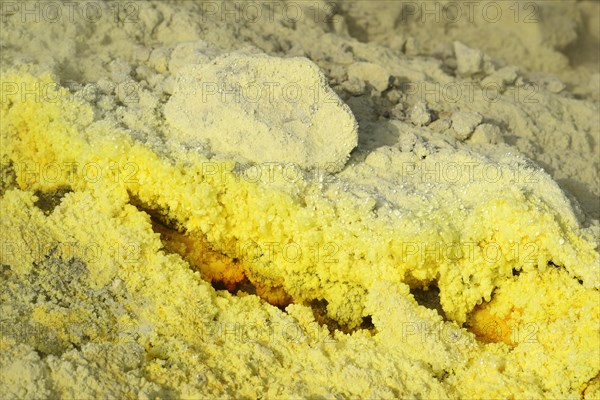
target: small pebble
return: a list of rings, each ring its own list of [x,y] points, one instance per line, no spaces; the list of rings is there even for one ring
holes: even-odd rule
[[[390,75],[384,68],[377,64],[365,62],[356,62],[349,66],[348,71],[348,80],[354,80],[354,79],[368,83],[378,91],[381,92],[388,88],[389,85]]]
[[[446,131],[451,128],[451,123],[450,119],[446,118],[441,118],[434,121],[428,126],[428,127],[433,130],[441,133]]]
[[[502,140],[500,128],[491,124],[485,123],[478,126],[473,133],[469,141],[469,142],[473,143],[496,144],[502,142]]]
[[[457,64],[457,68],[460,75],[465,76],[470,76],[478,73],[482,71],[483,52],[478,49],[473,49],[468,47],[459,41],[454,41],[454,47]]]
[[[460,111],[452,114],[451,120],[452,122],[452,127],[455,133],[456,138],[460,140],[464,140],[468,139],[475,129],[482,121],[482,115],[476,112],[466,112]]]
[[[432,120],[432,112],[428,108],[425,102],[419,101],[412,108],[410,114],[410,120],[414,125],[419,126],[425,126],[429,124]]]

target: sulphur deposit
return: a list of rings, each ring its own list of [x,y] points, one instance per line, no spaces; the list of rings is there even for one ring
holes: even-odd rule
[[[592,2],[241,2],[237,1],[59,2],[2,2],[0,124],[0,280],[0,391],[8,398],[269,398],[528,398],[600,399],[599,124],[599,4]]]

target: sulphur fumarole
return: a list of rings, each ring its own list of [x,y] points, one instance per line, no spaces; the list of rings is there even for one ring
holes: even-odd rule
[[[330,397],[343,398],[597,398],[600,393],[600,322],[597,185],[597,98],[578,86],[582,75],[595,79],[582,61],[570,83],[575,99],[550,72],[516,56],[521,71],[491,46],[482,51],[454,41],[419,47],[420,30],[413,19],[396,27],[395,36],[379,30],[389,15],[406,16],[407,8],[388,4],[372,16],[378,25],[361,22],[360,3],[277,3],[272,20],[228,19],[218,7],[244,10],[242,4],[178,2],[150,2],[136,5],[97,3],[101,12],[92,25],[87,18],[27,21],[16,3],[3,14],[3,39],[14,44],[2,57],[1,136],[2,346],[0,386],[10,397],[125,398],[292,398]],[[540,54],[560,60],[560,47],[546,24],[558,15],[586,30],[598,22],[577,17],[589,4],[553,6],[531,3],[540,8],[538,24],[510,25],[509,31],[530,30],[541,39]],[[426,97],[433,87],[484,87],[491,81],[502,86],[493,103],[487,91],[475,90],[470,98]],[[474,31],[468,21],[457,21],[467,43]],[[293,21],[282,10],[300,6],[303,17]],[[62,38],[54,50],[46,46],[47,31]],[[527,103],[517,94],[524,91],[539,101]],[[588,45],[573,33],[571,47]],[[328,19],[313,18],[315,10],[327,11]],[[531,45],[515,41],[517,55]]]

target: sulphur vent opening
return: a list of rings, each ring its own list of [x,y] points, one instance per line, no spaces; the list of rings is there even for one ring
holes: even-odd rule
[[[233,257],[211,244],[203,234],[198,232],[191,233],[185,231],[177,221],[169,220],[165,213],[160,211],[146,208],[141,201],[132,196],[131,204],[150,215],[154,232],[158,233],[165,251],[180,255],[190,266],[193,270],[198,271],[203,279],[211,284],[215,290],[226,290],[233,294],[241,296],[248,294],[253,294],[284,311],[286,307],[294,302],[291,296],[280,286],[265,286],[250,277],[244,272],[251,269],[246,267],[244,257]],[[327,308],[329,303],[323,299],[315,299],[302,303],[312,309],[316,322],[328,327],[329,331],[339,330],[345,333],[350,333],[357,330],[364,330],[374,334],[375,329],[370,316],[364,317],[362,323],[357,327],[350,329],[328,316]],[[237,246],[223,246],[224,249],[234,248]]]
[[[282,309],[293,302],[291,298],[281,287],[265,287],[254,281],[245,274],[244,259],[232,257],[216,248],[207,240],[206,236],[200,233],[193,233],[182,231],[179,227],[177,221],[170,220],[161,212],[143,207],[137,199],[133,198],[132,203],[140,210],[150,215],[154,232],[159,234],[165,251],[180,255],[194,270],[199,272],[204,280],[210,283],[217,290],[226,290],[234,294],[254,294],[271,304]]]
[[[418,304],[427,308],[432,309],[437,311],[440,316],[446,320],[446,316],[444,311],[441,305],[440,296],[440,290],[435,282],[434,282],[425,287],[417,287],[411,289],[411,293]]]

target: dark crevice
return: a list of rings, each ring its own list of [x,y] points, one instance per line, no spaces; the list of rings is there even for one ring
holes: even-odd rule
[[[207,241],[200,233],[194,234],[187,232],[180,222],[169,218],[165,211],[150,209],[144,206],[143,202],[130,194],[131,204],[150,216],[153,231],[160,235],[160,239],[163,244],[162,250],[169,253],[177,254],[188,263],[191,269],[199,271],[203,279],[207,282],[217,291],[227,291],[233,295],[254,295],[285,312],[285,308],[295,302],[281,286],[272,287],[260,286],[247,277],[243,264],[243,258],[233,257],[220,251]],[[314,299],[304,304],[311,308],[316,322],[328,328],[331,333],[336,330],[346,333],[351,333],[357,330],[365,330],[372,333],[377,332],[370,316],[364,317],[361,324],[357,327],[351,329],[339,323],[328,315],[327,308],[329,303],[324,299]],[[228,271],[241,272],[232,278],[230,274],[223,272],[214,273],[225,265]],[[217,267],[210,264],[217,261]],[[228,280],[222,276],[228,276]]]
[[[177,254],[188,263],[191,269],[200,272],[202,279],[211,284],[215,290],[226,290],[235,295],[243,293],[258,296],[270,304],[283,310],[288,305],[292,303],[292,299],[286,294],[282,287],[257,287],[246,275],[243,265],[243,259],[239,257],[233,257],[218,248],[207,240],[201,232],[193,233],[187,232],[183,226],[177,220],[169,219],[164,211],[149,209],[143,206],[140,201],[136,199],[131,203],[150,216],[153,231],[158,234],[163,245],[162,250],[168,253]]]
[[[362,322],[360,326],[360,329],[369,330],[373,330],[375,327],[372,321],[372,317],[369,315],[370,316],[363,317]]]
[[[144,205],[143,201],[136,196],[131,193],[128,193],[130,199],[129,203],[135,207],[140,211],[145,213],[149,215],[153,223],[154,224],[158,224],[168,229],[175,230],[181,233],[185,233],[185,229],[182,229],[181,224],[176,220],[168,217],[167,213],[163,210],[153,209],[148,207]]]
[[[45,215],[51,214],[54,210],[61,202],[64,196],[68,193],[72,192],[72,188],[65,187],[52,192],[46,192],[36,191],[35,194],[38,199],[34,204],[37,208],[43,211]]]
[[[227,290],[227,288],[223,282],[218,281],[215,281],[211,282],[212,287],[217,291]]]
[[[256,287],[248,280],[246,279],[237,284],[236,288],[235,293],[236,294],[241,291],[242,291],[248,294],[256,295]]]
[[[346,334],[350,334],[358,330],[362,330],[370,332],[372,334],[376,333],[376,330],[372,321],[371,316],[364,317],[360,326],[353,328],[349,328],[346,326],[339,323],[328,315],[327,310],[328,302],[324,299],[313,299],[305,304],[312,309],[315,320],[320,326],[326,326],[330,332],[334,332],[336,330],[340,331]]]
[[[327,311],[328,301],[324,299],[315,299],[308,302],[307,305],[312,309],[315,320],[319,325],[323,325],[327,326],[328,330],[332,332],[336,330],[344,331],[343,327],[336,321],[331,318],[327,315]]]
[[[425,287],[419,287],[411,289],[411,293],[418,304],[427,308],[437,311],[440,316],[445,320],[447,320],[445,313],[441,305],[440,296],[440,290],[436,283],[434,282]]]

